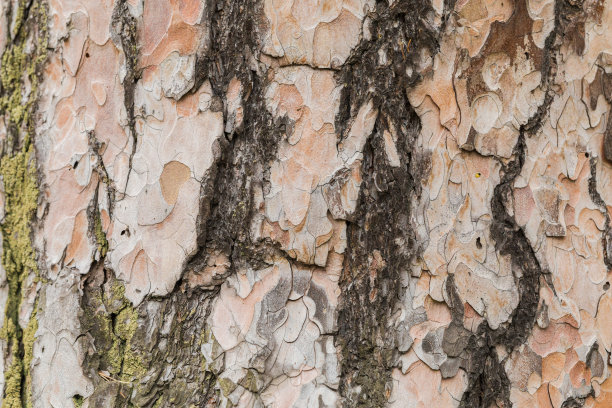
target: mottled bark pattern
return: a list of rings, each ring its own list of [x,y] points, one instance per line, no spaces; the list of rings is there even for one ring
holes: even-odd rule
[[[52,1],[0,0],[0,224],[2,261],[0,271],[0,372],[3,407],[484,407],[612,407],[612,221],[612,0],[166,0]]]

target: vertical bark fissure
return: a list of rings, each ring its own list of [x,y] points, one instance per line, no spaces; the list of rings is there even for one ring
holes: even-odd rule
[[[240,254],[257,252],[256,243],[251,242],[249,231],[253,214],[253,189],[264,185],[269,164],[277,151],[277,147],[282,135],[281,123],[274,121],[265,104],[265,94],[266,81],[260,77],[265,72],[259,72],[257,57],[259,53],[259,36],[263,26],[263,4],[258,1],[218,1],[212,0],[207,3],[208,19],[210,23],[210,43],[196,63],[196,85],[209,78],[217,100],[217,109],[224,109],[224,125],[228,120],[228,107],[221,108],[230,81],[235,78],[240,82],[243,88],[242,104],[244,111],[243,124],[231,130],[217,144],[216,159],[204,182],[201,195],[200,226],[198,234],[199,253],[192,259],[192,266],[196,267],[206,260],[206,250],[219,250],[230,256],[233,269],[237,263],[246,261]]]
[[[600,209],[605,218],[604,229],[602,235],[603,259],[606,266],[609,270],[612,270],[612,227],[609,213],[605,203],[597,189],[597,158],[591,157],[589,161],[590,171],[589,188],[589,192],[591,199]]]
[[[374,9],[366,18],[371,19],[369,38],[362,40],[337,76],[343,87],[340,110],[336,120],[336,127],[343,135],[361,105],[371,100],[379,113],[372,134],[365,144],[361,169],[362,179],[358,204],[353,221],[347,225],[347,250],[340,284],[341,292],[336,343],[341,349],[341,377],[340,392],[344,400],[344,406],[381,407],[385,405],[391,393],[391,371],[396,363],[398,355],[394,330],[389,328],[390,318],[402,296],[401,275],[409,270],[410,262],[418,255],[419,247],[411,220],[412,202],[420,193],[420,182],[428,170],[429,157],[419,155],[414,143],[420,131],[420,119],[409,103],[406,91],[419,81],[418,64],[423,51],[433,57],[438,51],[438,40],[444,24],[437,31],[430,20],[434,12],[428,2],[397,1],[390,6],[384,1],[378,1]],[[385,154],[383,132],[398,133],[397,150],[402,164],[398,167],[391,167]],[[379,64],[380,52],[385,54],[387,63]],[[445,2],[445,11],[452,10],[454,2]]]
[[[522,130],[514,150],[515,158],[502,168],[503,175],[500,183],[495,188],[491,204],[493,219],[491,234],[495,241],[496,251],[502,255],[509,255],[512,263],[512,269],[518,287],[519,301],[507,323],[493,331],[485,320],[480,325],[476,333],[471,335],[465,348],[459,355],[464,361],[463,365],[468,373],[468,386],[462,398],[460,407],[487,407],[494,403],[506,407],[510,407],[510,383],[504,368],[504,360],[500,360],[497,347],[501,345],[510,356],[513,350],[527,339],[535,321],[539,300],[539,280],[543,272],[532,248],[523,231],[506,209],[506,203],[511,202],[512,184],[522,169],[525,155],[525,131]],[[463,314],[453,317],[453,325],[462,327]],[[449,279],[446,290],[454,290],[453,281]]]
[[[125,76],[123,80],[124,99],[123,103],[126,110],[127,120],[128,136],[132,138],[132,146],[129,158],[129,167],[125,185],[123,191],[127,190],[128,185],[132,168],[133,157],[136,152],[138,142],[138,138],[135,127],[134,96],[136,85],[140,74],[137,72],[137,68],[139,53],[137,42],[137,22],[129,10],[127,0],[120,0],[115,7],[113,11],[111,29],[113,40],[117,47],[121,48],[123,52],[125,61]]]
[[[266,269],[281,257],[304,269],[318,268],[297,261],[270,238],[254,238],[252,228],[263,207],[256,208],[261,196],[269,197],[271,162],[283,159],[281,146],[294,124],[271,113],[268,88],[273,69],[284,64],[278,57],[261,55],[261,33],[267,31],[263,0],[206,0],[200,23],[203,32],[196,55],[195,76],[190,92],[199,94],[205,81],[211,81],[212,95],[209,112],[223,112],[224,133],[212,145],[212,163],[199,186],[200,192],[196,227],[197,249],[190,248],[181,275],[166,296],[147,295],[136,307],[125,297],[125,286],[115,277],[125,273],[105,268],[109,246],[102,225],[103,194],[108,194],[108,212],[112,213],[117,191],[126,192],[139,142],[136,130],[135,93],[139,75],[138,24],[126,0],[119,0],[112,13],[112,41],[124,53],[123,103],[126,113],[127,150],[131,149],[124,189],[110,181],[101,156],[104,146],[89,132],[89,151],[99,159],[93,171],[101,176],[88,209],[89,238],[94,236],[99,248],[88,274],[82,278],[80,321],[83,334],[76,340],[87,349],[83,367],[93,383],[93,395],[73,397],[74,405],[166,407],[175,406],[219,406],[239,385],[252,393],[253,405],[262,402],[262,387],[245,385],[249,380],[230,381],[222,354],[235,348],[221,349],[208,324],[216,301],[223,301],[222,286],[236,271]],[[406,93],[421,81],[419,70],[436,55],[455,1],[445,0],[442,24],[437,20],[430,0],[374,0],[374,9],[366,12],[363,37],[343,67],[317,68],[308,63],[294,65],[335,72],[341,90],[340,109],[334,121],[339,151],[361,107],[371,102],[378,116],[362,150],[357,207],[346,222],[346,247],[339,291],[337,331],[320,334],[333,337],[339,353],[339,388],[325,383],[346,407],[386,407],[404,351],[395,319],[409,292],[406,281],[411,278],[411,268],[423,253],[425,243],[417,237],[416,212],[432,160],[417,144],[423,125]],[[441,295],[450,308],[450,327],[443,326],[442,355],[467,373],[467,388],[458,403],[461,407],[511,406],[511,373],[506,371],[507,363],[529,340],[540,305],[540,288],[551,278],[513,212],[514,184],[528,158],[528,140],[539,135],[559,90],[554,83],[561,44],[566,43],[565,32],[580,22],[581,1],[563,0],[555,2],[555,27],[534,59],[542,75],[543,102],[520,129],[511,157],[499,160],[501,181],[495,186],[490,204],[490,232],[497,254],[509,257],[519,302],[506,322],[493,330],[486,321],[488,311],[476,311],[485,319],[474,333],[464,327],[466,304],[450,271]],[[18,294],[9,299],[12,319],[18,326],[14,333],[19,364],[19,398],[13,406],[28,404],[27,340],[15,311],[22,299],[22,274],[28,267],[21,265],[18,280],[9,282]],[[589,196],[605,216],[604,263],[612,269],[610,217],[597,187],[597,158],[590,158]],[[20,152],[20,138],[10,139],[12,158],[24,153],[15,165],[21,182],[28,183],[32,166],[27,148]],[[466,74],[463,67],[492,54],[485,43],[480,54],[470,60],[466,49],[458,50],[453,83],[460,75],[481,74],[478,67]],[[202,272],[219,252],[227,256],[230,267],[203,283],[191,277]],[[236,123],[227,89],[240,82],[242,122]],[[393,134],[400,166],[392,165],[387,152],[388,132]],[[28,122],[28,113],[14,107],[21,120],[12,124],[12,135],[20,135],[17,124]],[[564,407],[582,406],[586,397],[575,395],[562,403]],[[3,223],[5,247],[11,249],[11,231]],[[445,379],[453,376],[441,365],[435,375]],[[473,128],[470,141],[458,149],[475,150]],[[494,22],[491,37],[499,36],[502,22]],[[456,89],[454,102],[461,112],[463,102]],[[270,342],[257,357],[271,355]],[[423,295],[429,302],[435,296],[431,290]],[[519,0],[525,18],[527,0]],[[12,187],[5,186],[10,206]],[[257,369],[242,366],[250,375]],[[24,146],[31,146],[26,133]],[[296,180],[285,180],[283,188]],[[34,212],[28,207],[26,219]],[[319,377],[311,383],[322,385]]]
[[[526,154],[526,137],[537,137],[548,116],[549,109],[555,96],[555,79],[558,55],[570,25],[584,23],[581,5],[566,1],[555,2],[555,25],[545,42],[541,68],[542,76],[540,85],[544,92],[544,99],[537,111],[520,130],[519,138],[513,150],[513,159],[507,163],[502,163],[501,181],[495,188],[491,204],[493,222],[490,228],[497,252],[503,255],[510,255],[513,273],[518,289],[519,301],[507,323],[494,330],[489,327],[486,321],[480,324],[476,333],[470,336],[467,346],[460,356],[466,360],[463,365],[468,373],[468,386],[462,397],[460,407],[487,407],[496,402],[499,406],[510,407],[510,383],[504,366],[507,357],[500,358],[498,347],[502,347],[508,356],[527,340],[535,323],[540,297],[540,278],[549,278],[548,272],[542,269],[533,249],[524,233],[508,210],[513,201],[513,183],[522,170]],[[462,316],[454,316],[452,325],[457,326],[463,323],[459,320]],[[446,289],[454,290],[452,279]]]
[[[181,278],[167,296],[146,298],[138,307],[132,308],[121,295],[112,294],[121,284],[113,278],[111,272],[102,269],[103,260],[90,271],[81,305],[85,314],[81,320],[86,332],[91,334],[97,352],[88,356],[85,365],[95,385],[94,394],[87,399],[96,406],[135,404],[139,406],[203,406],[219,402],[217,374],[221,372],[223,359],[218,357],[208,362],[200,349],[203,343],[216,344],[207,324],[214,300],[218,295],[222,279],[211,289],[192,288]],[[282,121],[274,121],[266,106],[264,96],[266,84],[256,60],[259,50],[258,34],[263,28],[263,4],[258,1],[225,1],[209,0],[203,16],[210,30],[198,54],[194,89],[198,89],[205,80],[210,80],[213,91],[212,111],[224,111],[224,124],[228,119],[228,108],[224,104],[229,82],[236,78],[243,86],[244,124],[229,131],[213,145],[215,161],[202,182],[198,220],[198,251],[191,258],[184,271],[199,270],[207,261],[208,251],[217,250],[227,253],[231,261],[230,273],[241,265],[264,265],[269,254],[279,255],[279,249],[270,243],[252,242],[249,231],[253,210],[253,191],[266,183],[268,164],[275,156],[282,133]],[[126,3],[122,1],[114,11],[116,42],[121,45],[126,55],[127,74],[124,83],[125,94],[124,101],[128,116],[130,131],[134,137],[134,86],[137,79],[136,66],[135,21],[129,14]],[[150,327],[150,333],[136,332],[128,341],[118,336],[116,320],[122,312],[137,316],[138,327]],[[127,357],[138,361],[144,371],[137,377],[125,375],[124,362]],[[113,347],[118,341],[119,347],[117,367],[112,371],[113,360],[108,354],[117,354]]]

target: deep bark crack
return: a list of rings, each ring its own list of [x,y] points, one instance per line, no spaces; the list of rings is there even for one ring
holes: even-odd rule
[[[513,216],[508,213],[507,206],[513,202],[512,184],[523,168],[526,151],[526,137],[536,137],[546,120],[550,106],[555,96],[554,81],[557,70],[557,56],[568,32],[568,26],[584,23],[582,5],[564,0],[555,3],[555,25],[545,42],[541,68],[542,76],[540,85],[545,91],[544,100],[536,112],[520,130],[519,138],[513,150],[513,159],[506,164],[502,163],[501,181],[495,188],[491,204],[493,222],[490,229],[498,253],[511,256],[513,273],[518,286],[519,302],[506,324],[493,331],[485,321],[480,325],[476,333],[470,336],[467,348],[460,354],[465,360],[463,365],[468,373],[469,382],[461,401],[460,407],[487,407],[494,403],[504,407],[510,407],[510,383],[503,364],[516,348],[527,340],[535,323],[539,302],[540,277],[547,278],[548,272],[542,269],[524,232],[517,224]],[[507,353],[507,357],[500,361],[497,346],[503,347]],[[453,316],[453,325],[462,324],[457,316]],[[453,281],[448,281],[449,285],[453,287]],[[573,44],[579,49],[579,45]]]
[[[609,213],[605,202],[602,198],[597,189],[597,160],[595,157],[591,157],[589,161],[590,171],[590,177],[588,186],[591,199],[600,209],[605,218],[604,229],[602,235],[603,259],[608,270],[612,270],[612,227]]]
[[[128,6],[127,0],[122,0],[118,2],[113,11],[111,28],[112,38],[116,45],[121,47],[124,55],[126,73],[123,81],[124,99],[123,103],[126,110],[127,119],[128,137],[132,137],[132,148],[129,156],[128,169],[128,173],[123,191],[124,194],[127,189],[132,169],[133,158],[137,148],[138,136],[135,127],[134,98],[135,90],[140,74],[137,70],[139,52],[137,42],[137,21],[132,15]]]
[[[362,105],[371,101],[379,113],[373,131],[364,148],[361,170],[362,180],[357,209],[347,227],[347,248],[342,276],[339,283],[341,291],[336,342],[341,351],[341,378],[340,391],[345,407],[381,407],[386,404],[392,389],[391,372],[397,361],[396,332],[389,327],[391,315],[402,296],[401,277],[420,250],[411,220],[412,204],[419,192],[421,179],[428,170],[429,158],[418,155],[414,142],[418,136],[421,126],[419,117],[409,103],[406,91],[420,80],[417,67],[423,51],[433,57],[439,50],[438,39],[445,26],[436,29],[430,19],[435,14],[428,1],[396,1],[390,7],[386,1],[377,1],[374,9],[365,17],[371,19],[369,38],[365,35],[338,74],[338,82],[343,84],[340,111],[336,118],[336,130],[344,137],[349,129],[350,122]],[[386,158],[383,135],[385,131],[398,132],[397,150],[402,165],[393,168]],[[383,266],[373,266],[375,256],[381,256]],[[387,63],[379,64],[379,52],[385,53]],[[446,13],[452,10],[454,2],[445,2]]]

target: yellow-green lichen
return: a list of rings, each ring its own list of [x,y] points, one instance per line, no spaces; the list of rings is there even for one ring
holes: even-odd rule
[[[123,284],[116,280],[113,280],[110,286],[110,291],[105,292],[104,297],[104,302],[107,307],[111,313],[118,312],[125,307],[129,305],[129,301],[125,297],[125,288]]]
[[[218,378],[218,383],[224,396],[227,397],[237,388],[237,384],[235,383],[231,380],[227,378]]]
[[[25,395],[26,407],[32,407],[32,379],[30,374],[29,376],[29,370],[33,357],[33,347],[35,338],[35,334],[38,329],[38,321],[36,317],[37,304],[35,306],[27,326],[24,330],[22,340],[24,351],[24,357],[23,361],[26,372],[25,381]]]
[[[84,330],[90,332],[96,341],[98,364],[98,370],[107,371],[111,378],[126,383],[133,382],[146,374],[146,370],[141,353],[137,350],[138,346],[133,345],[139,329],[138,320],[138,312],[125,297],[125,287],[121,282],[111,277],[109,281],[104,286],[96,288],[84,298],[88,302],[83,305],[84,314],[81,320]]]
[[[205,326],[203,330],[201,331],[200,335],[199,344],[200,346],[208,343],[211,338],[211,336],[214,337],[209,327]]]
[[[2,403],[3,408],[22,408],[21,389],[21,383],[23,376],[23,362],[20,355],[16,352],[11,351],[11,362],[9,368],[5,371],[4,376],[5,383],[4,396]],[[12,334],[7,340],[10,350],[17,350],[19,346],[17,336],[13,334],[17,329],[11,320],[10,322],[4,324],[8,333]]]
[[[5,269],[9,283],[9,304],[7,310],[19,304],[21,300],[19,294],[23,280],[30,272],[37,272],[37,266],[30,236],[32,218],[37,207],[38,191],[33,153],[33,148],[31,145],[12,156],[4,156],[0,161],[0,174],[4,186],[6,215],[2,224],[3,246],[2,263]],[[17,308],[12,311],[16,318]]]
[[[132,350],[132,340],[138,328],[138,314],[136,310],[130,306],[121,310],[116,319],[115,330],[115,334],[124,341],[122,364],[122,379],[128,381],[146,374],[146,369],[143,364],[141,357]]]
[[[108,243],[105,232],[103,230],[100,214],[96,211],[94,218],[94,230],[99,252],[101,257],[105,257],[108,250]]]
[[[253,370],[249,369],[246,376],[240,381],[240,385],[252,392],[255,393],[259,392],[258,385],[258,379],[259,381],[258,374]]]
[[[29,118],[27,118],[28,106],[22,103],[22,93],[20,85],[20,80],[26,67],[28,55],[24,51],[24,44],[13,47],[5,51],[2,57],[2,63],[0,69],[0,79],[2,83],[4,92],[0,99],[0,109],[8,113],[9,120],[13,123],[27,122]]]
[[[120,338],[113,338],[111,347],[108,351],[107,355],[108,371],[113,375],[120,375],[123,363],[123,344]]]
[[[73,403],[75,408],[80,408],[83,406],[84,400],[82,396],[78,395],[77,395],[72,398],[73,399]]]
[[[153,406],[153,408],[160,408],[162,406],[164,399],[164,398],[162,395],[161,397],[157,399],[157,400]]]
[[[35,334],[38,327],[35,304],[29,321],[25,328],[20,327],[19,318],[26,278],[33,275],[36,281],[38,277],[38,270],[30,235],[32,220],[37,207],[38,191],[34,153],[31,137],[34,131],[33,120],[36,102],[40,69],[46,59],[47,47],[47,15],[45,6],[39,1],[19,0],[16,5],[12,37],[1,58],[0,69],[0,79],[2,91],[0,95],[0,115],[4,115],[8,128],[8,134],[0,164],[0,171],[5,197],[5,217],[1,225],[3,244],[2,264],[5,270],[8,287],[8,298],[6,303],[4,324],[0,332],[7,345],[4,398],[1,407],[32,407],[32,400],[30,368]]]
[[[22,299],[22,285],[25,277],[32,273],[39,275],[30,236],[32,218],[37,207],[38,191],[32,145],[11,156],[4,156],[0,161],[0,174],[4,185],[6,214],[1,227],[3,236],[3,245],[2,264],[6,272],[9,290],[5,313],[5,322],[1,332],[2,336],[10,346],[10,366],[5,375],[5,396],[1,407],[31,407],[30,363],[32,359],[32,348],[37,325],[35,311],[25,331],[19,326],[19,311]]]
[[[8,45],[2,57],[2,61],[0,65],[0,79],[3,91],[0,97],[0,113],[6,113],[10,123],[28,131],[32,131],[32,116],[37,95],[37,89],[39,81],[38,71],[46,59],[48,38],[47,31],[47,14],[45,6],[39,1],[35,1],[30,8],[29,19],[38,23],[30,26],[24,20],[24,10],[30,2],[26,0],[20,0],[17,7],[15,24],[13,31],[14,41]],[[37,29],[35,36],[36,40],[35,47],[27,46],[29,32],[28,27]],[[29,133],[24,134],[25,145],[29,143]],[[13,136],[9,134],[9,140]]]

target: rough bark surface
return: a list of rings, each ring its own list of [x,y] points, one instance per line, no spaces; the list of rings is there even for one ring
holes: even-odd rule
[[[612,0],[112,0],[96,1],[0,0],[0,326],[0,380],[2,407],[555,407],[612,407],[612,119]]]

